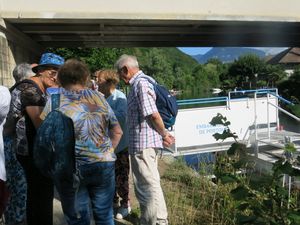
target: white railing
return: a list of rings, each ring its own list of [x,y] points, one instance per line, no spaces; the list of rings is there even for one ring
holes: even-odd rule
[[[269,144],[272,145],[271,140],[270,118],[270,106],[274,107],[276,110],[276,118],[278,118],[276,126],[278,130],[280,130],[279,115],[279,111],[283,112],[285,114],[291,118],[295,119],[296,121],[300,122],[300,118],[299,118],[291,113],[284,109],[279,106],[278,101],[280,100],[287,104],[294,104],[278,95],[278,91],[277,88],[275,93],[271,92],[267,92],[267,124],[268,132],[267,136],[268,138]],[[255,155],[258,156],[259,150],[259,142],[261,142],[265,144],[268,144],[264,138],[263,139],[259,139],[258,136],[258,132],[256,120],[257,120],[257,116],[258,116],[256,111],[257,97],[257,93],[254,94],[255,104]],[[276,102],[275,104],[270,101],[270,96],[272,96],[276,98]],[[281,145],[275,145],[278,147]]]

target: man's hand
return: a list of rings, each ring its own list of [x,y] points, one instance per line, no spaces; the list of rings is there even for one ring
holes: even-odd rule
[[[175,139],[168,131],[164,137],[163,135],[163,146],[165,147],[169,147],[173,144],[175,143]]]
[[[150,119],[152,122],[156,130],[162,137],[163,141],[163,145],[164,147],[168,147],[175,143],[175,138],[165,129],[163,121],[159,113],[160,112],[156,112],[152,114],[151,113]]]

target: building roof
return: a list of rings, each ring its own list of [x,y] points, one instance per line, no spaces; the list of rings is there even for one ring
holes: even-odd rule
[[[267,63],[274,64],[300,64],[300,48],[296,47],[291,47],[281,52],[273,57],[269,60],[268,59]]]

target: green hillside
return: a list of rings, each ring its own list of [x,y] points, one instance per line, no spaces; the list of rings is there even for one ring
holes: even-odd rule
[[[57,49],[47,49],[50,51],[58,53],[67,59],[70,58],[79,58],[87,63],[92,73],[97,70],[105,68],[113,68],[115,61],[123,54],[135,55],[138,59],[141,69],[147,74],[154,77],[159,82],[171,88],[178,87],[178,83],[180,83],[184,76],[191,74],[194,67],[198,65],[195,59],[183,53],[176,48],[92,48],[88,49],[76,48],[61,48]]]
[[[182,95],[178,96],[179,99],[195,98],[212,97],[211,88],[218,88],[223,89],[224,93],[237,87],[243,89],[251,89],[263,87],[276,87],[279,82],[287,78],[283,68],[275,65],[269,65],[263,60],[256,55],[251,54],[241,56],[232,63],[223,63],[219,60],[214,58],[209,60],[204,64],[198,64],[196,60],[175,48],[90,48],[86,49],[80,48],[71,48],[47,49],[61,55],[66,58],[79,58],[87,63],[92,73],[100,69],[109,68],[113,68],[116,61],[122,54],[128,54],[137,56],[141,69],[148,75],[152,76],[160,83],[171,89],[181,90]]]

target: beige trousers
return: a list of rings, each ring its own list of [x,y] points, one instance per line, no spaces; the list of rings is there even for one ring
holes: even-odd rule
[[[165,201],[162,189],[160,183],[160,176],[158,171],[157,164],[158,159],[157,152],[152,148],[148,148],[134,155],[131,155],[131,164],[133,179],[135,186],[135,193],[140,205],[141,212],[141,216],[140,225],[155,225],[158,220],[167,220],[167,210]]]

